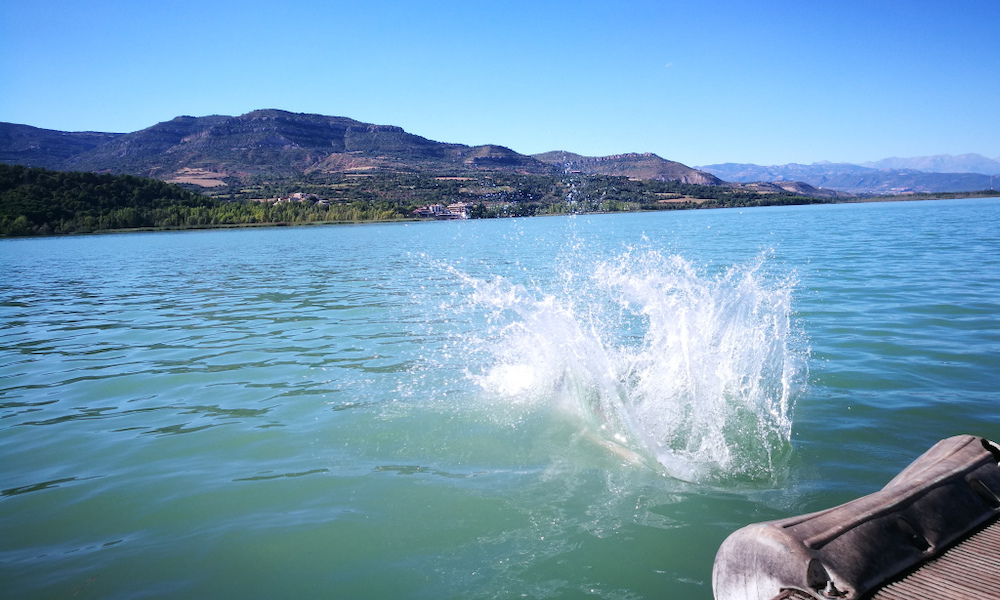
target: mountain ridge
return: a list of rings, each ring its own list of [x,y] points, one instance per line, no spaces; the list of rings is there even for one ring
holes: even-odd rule
[[[344,117],[288,112],[275,109],[261,109],[237,116],[178,117],[123,136],[69,160],[65,166],[81,170],[103,170],[165,178],[184,169],[204,169],[234,176],[290,176],[316,170],[330,171],[405,167],[445,171],[478,167],[488,163],[495,168],[521,169],[531,173],[548,171],[548,165],[499,146],[471,147],[434,141],[406,132],[399,126],[370,124]]]
[[[473,146],[435,141],[409,133],[399,126],[366,123],[346,117],[290,112],[277,109],[259,109],[239,116],[211,115],[202,117],[180,116],[128,134],[95,134],[103,138],[85,138],[66,132],[49,132],[26,125],[4,124],[0,131],[0,162],[57,169],[139,175],[205,187],[256,177],[289,177],[318,172],[335,173],[381,171],[431,172],[444,175],[478,171],[504,171],[553,175],[563,173],[562,167],[493,143]],[[647,153],[583,158],[602,163],[592,171],[626,176],[718,185],[722,182],[713,176]],[[61,143],[63,138],[77,140],[73,147]],[[5,130],[16,131],[17,135],[2,136]],[[17,137],[19,144],[3,141]],[[45,155],[44,162],[36,158],[39,152]]]
[[[903,158],[899,157],[892,157],[870,162],[856,163],[860,166],[878,169],[901,169],[914,170],[931,173],[974,173],[988,175],[1000,175],[1000,157],[992,159],[977,153],[968,153],[959,155],[946,154]]]
[[[648,152],[592,157],[561,150],[527,156],[495,143],[474,146],[436,141],[409,133],[399,126],[367,123],[346,117],[290,112],[277,109],[259,109],[240,115],[179,116],[131,133],[63,132],[10,123],[0,123],[0,162],[60,170],[137,175],[207,188],[266,178],[287,178],[326,173],[406,172],[447,175],[500,171],[538,175],[577,173],[716,186],[720,185],[773,184],[759,189],[784,190],[809,195],[834,197],[837,193],[872,194],[984,190],[998,184],[990,174],[926,172],[913,167],[951,169],[972,168],[1000,173],[1000,162],[975,154],[885,159],[866,165],[830,162],[765,166],[732,162],[693,168]]]

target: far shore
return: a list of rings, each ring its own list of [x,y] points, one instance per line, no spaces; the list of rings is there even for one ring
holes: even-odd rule
[[[881,196],[861,197],[834,202],[837,203],[864,202],[891,202],[925,200],[939,200],[973,198],[989,198],[1000,197],[1000,190],[983,190],[985,191],[967,192],[914,193]]]
[[[350,221],[346,220],[288,222],[236,223],[207,225],[144,227],[121,229],[108,229],[85,232],[62,233],[21,236],[0,236],[0,240],[7,239],[26,239],[42,237],[56,237],[132,233],[196,231],[227,229],[316,226],[333,225],[349,225],[407,223],[448,222],[446,220],[412,217],[405,217],[395,219]],[[982,198],[1000,198],[1000,191],[989,190],[977,192],[954,192],[934,194],[927,193],[884,196],[860,197],[832,200],[822,203],[827,204],[894,202]],[[635,211],[571,213],[552,213],[536,215],[529,217],[500,217],[503,218],[526,218],[568,216],[574,214],[578,216],[665,212],[660,210],[637,210]],[[731,207],[698,207],[678,210],[712,210],[716,208],[733,208]],[[752,208],[766,208],[766,206],[756,207],[737,207],[741,210]],[[814,206],[810,204],[803,204],[799,206]],[[476,220],[494,220],[492,219],[472,219]]]

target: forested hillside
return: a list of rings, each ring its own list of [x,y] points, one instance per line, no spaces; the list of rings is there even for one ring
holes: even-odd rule
[[[277,203],[227,200],[207,197],[158,180],[125,175],[113,175],[76,172],[59,172],[42,169],[0,164],[0,236],[21,236],[75,233],[144,228],[190,228],[234,225],[345,221],[388,220],[405,217],[408,211],[391,205],[362,199],[329,206],[315,202]]]
[[[127,176],[117,176],[75,172],[59,172],[20,166],[0,165],[0,235],[23,235],[57,233],[151,226],[190,214],[192,210],[210,208],[218,202],[158,180]]]

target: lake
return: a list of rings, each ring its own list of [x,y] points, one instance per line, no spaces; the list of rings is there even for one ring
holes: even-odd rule
[[[125,234],[0,241],[0,587],[8,598],[653,598],[710,599],[712,559],[724,538],[742,525],[822,509],[876,490],[939,439],[964,432],[1000,441],[1000,199],[983,199],[753,208],[494,220]]]

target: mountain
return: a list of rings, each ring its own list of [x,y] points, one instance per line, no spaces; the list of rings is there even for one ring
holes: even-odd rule
[[[451,175],[482,171],[553,175],[569,172],[704,185],[726,185],[726,181],[741,183],[777,183],[777,189],[812,195],[823,195],[825,190],[869,194],[979,190],[991,188],[990,175],[916,170],[920,168],[990,170],[993,163],[1000,174],[1000,162],[976,155],[926,157],[910,159],[887,159],[877,164],[911,166],[904,168],[879,168],[849,164],[816,163],[809,165],[762,166],[731,163],[694,168],[644,152],[595,157],[558,150],[528,157],[499,145],[470,146],[436,141],[408,133],[398,126],[370,124],[345,117],[302,114],[267,108],[240,115],[180,116],[133,133],[63,132],[0,122],[0,162],[68,171],[84,171],[147,176],[171,182],[190,183],[205,187],[256,179],[286,179],[313,173],[415,172]]]
[[[557,170],[545,163],[497,145],[471,146],[438,142],[408,133],[399,127],[365,123],[343,117],[293,113],[277,110],[258,110],[236,117],[217,115],[202,117],[183,116],[128,134],[95,134],[107,136],[102,143],[72,145],[64,142],[76,137],[34,136],[33,141],[39,152],[51,157],[46,166],[56,169],[103,172],[148,176],[170,181],[181,181],[195,173],[203,181],[218,181],[225,177],[244,178],[248,176],[287,177],[316,171],[337,172],[377,169],[445,173],[475,170],[504,170],[531,173],[553,173]],[[0,147],[4,163],[21,164],[23,154]]]
[[[68,159],[97,147],[120,136],[122,134],[90,132],[63,132],[10,123],[0,123],[0,163],[57,169]]]
[[[1000,159],[991,159],[975,153],[969,153],[956,156],[948,155],[940,155],[905,158],[892,157],[873,162],[860,163],[860,166],[878,169],[911,170],[933,173],[975,173],[987,175],[1000,175]]]
[[[801,181],[816,185],[830,175],[850,174],[859,175],[869,173],[876,170],[851,164],[835,163],[815,163],[811,165],[792,163],[784,165],[762,166],[754,164],[740,163],[725,163],[698,167],[727,181],[738,182],[765,182],[788,181]]]
[[[704,185],[720,185],[726,183],[712,174],[697,170],[677,162],[666,160],[652,153],[632,153],[598,157],[585,156],[565,151],[553,151],[532,155],[538,160],[561,167],[566,172],[576,171],[588,174],[615,176],[624,176],[636,179],[672,181],[678,181],[682,183]]]
[[[396,126],[370,124],[343,117],[303,114],[267,109],[236,116],[214,115],[201,117],[181,116],[132,133],[71,133],[44,130],[24,125],[0,124],[0,162],[66,170],[138,175],[208,187],[224,184],[224,180],[245,180],[251,177],[284,178],[317,172],[413,171],[440,174],[457,174],[472,171],[504,171],[534,174],[558,174],[568,171],[717,186],[723,182],[714,176],[652,154],[626,154],[603,157],[588,157],[566,152],[551,152],[531,158],[499,145],[470,146],[439,142],[411,134]]]
[[[976,191],[988,189],[1000,184],[988,175],[973,173],[931,173],[906,169],[879,169],[844,163],[815,163],[810,165],[794,164],[767,166],[738,163],[726,163],[697,167],[726,180],[740,183],[800,181],[818,188],[835,190],[855,194],[890,194]]]

